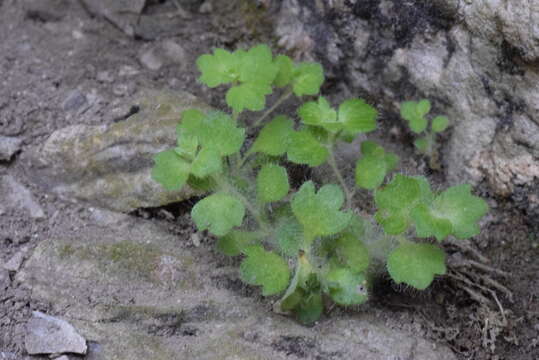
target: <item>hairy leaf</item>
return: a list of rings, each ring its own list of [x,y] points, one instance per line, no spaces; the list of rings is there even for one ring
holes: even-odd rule
[[[294,77],[292,84],[293,91],[296,96],[311,95],[315,95],[319,93],[320,87],[324,81],[324,76],[323,69],[321,65],[317,63],[301,63],[295,67],[293,71]]]
[[[258,238],[258,234],[253,232],[237,230],[233,230],[224,236],[219,238],[217,244],[217,249],[222,253],[229,256],[235,256],[241,254],[244,249],[248,246],[252,245]]]
[[[225,193],[215,193],[203,199],[196,204],[191,211],[191,215],[200,232],[207,229],[213,234],[217,236],[223,236],[230,232],[233,228],[242,224],[245,213],[244,205],[236,198]]]
[[[189,163],[178,155],[175,150],[171,149],[156,154],[153,159],[156,165],[152,169],[152,178],[163,186],[167,190],[178,190],[183,187],[189,177],[190,167]]]
[[[278,55],[275,59],[275,63],[278,67],[278,71],[276,76],[274,80],[274,85],[278,87],[283,87],[289,85],[293,78],[293,69],[294,65],[292,61],[288,56],[282,55]]]
[[[312,133],[306,130],[303,130],[291,133],[289,146],[287,152],[289,161],[299,164],[306,164],[312,167],[318,166],[324,163],[327,159],[329,155],[329,152],[326,147],[321,144],[312,134]]]
[[[304,124],[316,126],[320,126],[331,132],[337,132],[342,128],[342,124],[337,122],[337,114],[324,97],[320,96],[317,102],[311,101],[304,104],[298,109],[298,114]]]
[[[250,152],[261,152],[273,156],[278,156],[283,155],[287,151],[293,129],[293,121],[285,116],[277,116],[270,122],[263,127],[251,148]]]
[[[257,192],[259,200],[264,203],[278,201],[286,196],[290,188],[288,180],[288,176],[285,168],[275,164],[266,164],[258,173],[256,181]]]
[[[288,284],[290,277],[290,273],[287,262],[281,257],[273,252],[267,251],[261,246],[248,246],[243,251],[247,257],[243,261],[240,267],[240,272],[242,280],[249,284],[262,286],[262,295],[267,296],[279,293],[285,290]]]
[[[315,193],[315,188],[313,183],[310,181],[303,184],[300,189],[294,196],[291,203],[293,213],[303,226],[305,232],[314,237],[319,236],[333,235],[341,231],[349,224],[352,214],[349,212],[343,212],[338,209],[342,206],[344,196],[341,189],[336,185],[326,185],[321,188],[318,193]]]
[[[265,97],[272,92],[270,86],[265,84],[251,83],[245,83],[235,86],[229,89],[226,95],[226,102],[233,110],[239,113],[246,109],[254,111],[259,111],[264,109],[266,105],[265,101]]]
[[[364,303],[367,299],[367,282],[363,274],[354,272],[347,268],[341,267],[333,267],[325,276],[325,280],[327,283],[328,291],[333,301],[341,305],[355,305]]]
[[[449,124],[449,119],[445,116],[436,116],[432,121],[432,130],[435,132],[442,132],[447,128]]]
[[[404,119],[408,121],[411,130],[416,133],[420,133],[426,129],[428,123],[424,116],[430,109],[430,101],[428,104],[428,110],[425,102],[420,102],[408,101],[402,103],[400,110],[401,115]],[[427,112],[424,111],[427,110]]]
[[[250,48],[242,57],[241,66],[239,70],[240,74],[239,80],[244,83],[249,83],[260,86],[270,86],[274,80],[279,68],[273,61],[273,58],[271,50],[267,45],[263,44]]]
[[[196,62],[198,68],[201,73],[200,81],[209,87],[212,88],[216,87],[222,84],[230,83],[239,78],[239,69],[241,63],[236,55],[229,52],[223,49],[214,49],[214,55],[205,54],[199,57]]]
[[[221,158],[219,153],[216,149],[212,148],[202,148],[196,157],[191,165],[191,173],[197,177],[202,178],[222,171],[222,165]]]
[[[339,106],[338,117],[339,122],[343,124],[344,128],[347,133],[355,135],[358,133],[363,133],[372,131],[376,129],[376,123],[377,111],[373,107],[366,103],[361,99],[350,99],[345,101]]]
[[[408,243],[408,242],[399,246],[390,253],[387,264],[388,271],[393,280],[398,284],[405,283],[417,289],[422,290],[426,289],[432,282],[435,275],[442,275],[446,273],[445,258],[445,253],[439,248],[431,244]]]

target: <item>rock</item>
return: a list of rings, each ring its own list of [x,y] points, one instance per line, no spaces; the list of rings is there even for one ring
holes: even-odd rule
[[[296,0],[286,0],[281,3],[274,30],[279,42],[295,53],[322,62],[328,75],[344,86],[345,92],[353,94],[361,93],[376,101],[377,107],[395,115],[399,120],[398,107],[401,101],[428,98],[433,102],[433,114],[447,114],[453,127],[445,133],[448,139],[441,149],[442,161],[447,178],[451,184],[468,183],[475,185],[485,182],[496,195],[508,197],[517,202],[521,199],[533,197],[539,190],[537,167],[539,155],[539,74],[536,69],[539,56],[539,7],[536,2],[508,1],[476,1],[440,0],[406,3],[396,0],[345,2],[304,2]],[[531,201],[522,205],[531,217],[538,213],[536,202]],[[334,21],[326,21],[331,14]]]
[[[25,348],[29,355],[44,354],[53,354],[72,353],[84,355],[87,351],[86,341],[76,330],[71,324],[61,319],[47,315],[38,311],[34,311],[32,317],[27,324],[27,333],[25,339]]]
[[[56,22],[62,20],[65,15],[66,15],[68,6],[67,2],[64,0],[22,0],[26,18],[42,22]]]
[[[183,110],[193,107],[208,109],[207,106],[188,93],[172,93],[147,91],[134,105],[139,106],[139,112],[125,120],[113,124],[96,126],[80,125],[71,126],[54,132],[44,144],[33,151],[31,158],[32,167],[28,170],[28,177],[46,190],[67,198],[85,200],[97,206],[120,212],[129,212],[140,207],[155,207],[182,200],[192,196],[196,193],[188,187],[178,191],[166,191],[151,178],[152,158],[156,153],[174,146],[176,142],[175,128]]]
[[[70,92],[67,96],[62,104],[62,108],[66,111],[75,111],[77,110],[87,103],[87,101],[86,96],[79,91],[80,90],[75,89]]]
[[[171,40],[166,40],[156,45],[152,44],[149,48],[143,49],[139,57],[140,63],[150,70],[158,70],[165,66],[172,65],[178,65],[183,66],[186,62],[186,51],[178,44]]]
[[[9,275],[8,270],[4,269],[5,268],[0,267],[0,293],[4,292],[10,284],[11,280]]]
[[[96,80],[103,83],[113,83],[114,81],[114,77],[107,71],[99,71],[96,76]]]
[[[9,161],[15,153],[16,153],[21,149],[22,143],[22,139],[15,137],[8,137],[0,135],[0,161]]]
[[[139,17],[146,4],[146,0],[117,0],[113,1],[103,0],[81,0],[87,10],[91,13],[96,16],[102,17],[106,19],[129,36],[134,36],[135,32],[134,28]]]
[[[14,272],[18,271],[22,264],[24,260],[25,254],[26,251],[21,251],[16,252],[4,265],[3,268],[8,271],[12,271]]]
[[[45,217],[44,211],[37,201],[33,197],[30,191],[23,185],[10,175],[0,176],[0,198],[5,199],[3,206],[7,208],[25,210],[29,215],[29,216],[35,219],[41,219]]]
[[[63,355],[61,356],[53,359],[56,360],[70,360],[70,359],[67,355]]]
[[[108,227],[97,227],[90,224],[78,232],[76,236],[57,236],[41,242],[15,278],[24,286],[32,289],[32,301],[40,301],[52,304],[52,311],[64,314],[83,335],[96,343],[92,348],[100,355],[95,358],[112,360],[129,359],[201,359],[240,359],[283,360],[292,358],[319,359],[354,359],[377,360],[408,358],[420,360],[454,360],[455,356],[445,346],[433,343],[423,338],[421,334],[398,329],[406,328],[408,324],[389,319],[372,309],[355,314],[352,310],[342,313],[334,312],[314,327],[305,327],[291,319],[271,312],[271,299],[262,299],[258,296],[245,296],[245,288],[238,289],[237,267],[230,265],[224,265],[210,254],[210,250],[203,244],[195,248],[168,231],[167,227],[148,220],[130,217],[128,222]],[[92,358],[94,350],[90,349],[88,357]]]

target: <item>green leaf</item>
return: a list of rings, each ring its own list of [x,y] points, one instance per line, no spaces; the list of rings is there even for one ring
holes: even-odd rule
[[[291,135],[293,132],[293,121],[285,116],[277,116],[270,122],[263,127],[251,148],[250,152],[261,152],[273,156],[278,156],[282,155],[287,151]]]
[[[327,159],[329,155],[329,152],[327,148],[318,142],[311,132],[304,130],[296,132],[292,132],[290,136],[290,141],[287,152],[289,161],[299,164],[306,164],[312,167],[318,166],[324,163]]]
[[[287,56],[282,55],[278,55],[275,59],[275,63],[278,67],[278,71],[276,76],[274,80],[274,85],[278,87],[283,87],[287,85],[292,81],[293,77],[293,67],[294,65],[291,59]]]
[[[337,122],[337,114],[324,97],[320,96],[317,102],[311,101],[304,104],[298,109],[298,114],[304,124],[316,126],[320,126],[331,132],[338,132],[342,128],[341,124]]]
[[[297,255],[298,259],[294,275],[285,293],[279,302],[279,305],[282,310],[291,310],[297,306],[306,295],[305,290],[313,290],[308,285],[309,278],[314,275],[312,266],[305,255],[302,253]]]
[[[428,146],[428,140],[424,137],[423,137],[415,140],[414,143],[415,147],[422,153],[426,153]]]
[[[342,231],[349,223],[352,216],[351,212],[341,212],[339,209],[342,205],[344,197],[340,188],[336,185],[325,185],[315,195],[315,188],[313,183],[310,181],[303,184],[300,189],[294,196],[291,202],[292,210],[294,214],[303,227],[305,232],[311,237],[332,235]]]
[[[243,250],[247,257],[244,259],[240,267],[240,274],[243,281],[249,284],[262,286],[262,295],[267,296],[279,293],[285,290],[289,282],[290,277],[290,273],[287,262],[281,257],[273,252],[267,251],[261,246],[248,246]]]
[[[195,177],[197,176],[190,175],[187,181],[187,183],[191,188],[204,192],[210,192],[215,191],[216,187],[217,189],[217,185],[215,182],[211,177],[201,178]]]
[[[262,44],[251,48],[245,53],[242,56],[241,66],[239,70],[240,74],[240,81],[244,83],[251,83],[260,86],[270,86],[274,80],[279,68],[273,61],[273,58],[271,50],[267,45]]]
[[[167,190],[178,190],[183,187],[189,177],[190,167],[191,165],[177,154],[175,150],[171,149],[169,150],[163,151],[155,155],[153,159],[155,163],[154,167],[152,169],[152,178],[163,186]]]
[[[177,140],[177,144],[178,146],[174,149],[177,154],[186,160],[191,161],[195,159],[199,146],[198,142],[198,138],[191,136],[179,136]]]
[[[437,133],[442,132],[448,127],[449,123],[449,119],[445,116],[436,116],[432,121],[432,130]]]
[[[221,158],[218,151],[212,148],[202,148],[194,160],[191,166],[191,173],[199,178],[203,178],[212,174],[218,173],[222,171],[222,165]]]
[[[355,172],[356,186],[371,190],[372,190],[380,186],[388,172],[394,169],[400,159],[394,153],[386,153],[382,147],[371,141],[364,141],[361,145],[361,151],[364,156],[357,161]]]
[[[334,267],[325,275],[324,279],[327,284],[329,294],[335,303],[342,305],[355,305],[364,303],[367,299],[367,282],[364,275],[361,273],[356,273],[347,268],[339,267]]]
[[[438,241],[441,241],[447,237],[452,231],[452,225],[450,221],[446,219],[437,217],[433,214],[428,206],[424,204],[421,204],[412,209],[411,216],[415,224],[417,237],[424,238],[432,236],[435,236]]]
[[[417,104],[416,110],[418,115],[422,117],[423,117],[429,113],[431,108],[431,104],[429,100],[425,99],[421,99]]]
[[[290,188],[288,180],[288,176],[285,168],[281,166],[273,164],[266,164],[259,172],[256,181],[257,193],[259,200],[264,203],[278,201],[286,196]]]
[[[289,217],[278,223],[277,227],[275,232],[277,241],[280,249],[283,254],[289,256],[297,256],[298,253],[302,244],[302,236],[303,234],[301,225],[297,221],[294,217]]]
[[[253,111],[259,111],[264,109],[266,105],[265,100],[266,95],[271,94],[272,91],[269,85],[254,83],[243,83],[243,84],[230,88],[226,94],[226,102],[233,110],[239,113],[246,109]]]
[[[431,244],[408,243],[408,242],[399,246],[391,252],[388,258],[387,268],[390,275],[397,284],[401,283],[405,283],[417,289],[422,290],[426,289],[432,282],[435,275],[442,275],[446,273],[445,258],[445,253],[439,248]]]
[[[236,256],[243,252],[246,247],[252,245],[258,238],[258,234],[252,232],[236,230],[232,230],[232,231],[223,237],[219,237],[217,244],[217,249],[222,253],[229,256]]]
[[[215,193],[198,202],[191,211],[191,215],[200,232],[207,229],[213,234],[217,236],[223,236],[230,232],[233,228],[242,224],[245,213],[244,205],[236,198],[225,193]]]
[[[339,122],[343,124],[345,131],[356,136],[357,133],[363,133],[372,131],[376,129],[376,123],[377,111],[373,107],[366,103],[361,99],[350,99],[345,101],[339,106],[338,117]]]
[[[345,232],[336,239],[335,240],[335,248],[337,257],[340,263],[346,266],[355,272],[363,272],[369,267],[370,258],[368,250],[364,243],[360,239],[349,232]]]
[[[411,212],[413,208],[421,203],[429,204],[432,201],[433,195],[427,180],[423,177],[407,177],[398,173],[389,184],[382,188],[375,191],[374,199],[379,211],[375,214],[375,218],[387,234],[396,235],[403,233],[408,227],[411,222]]]
[[[428,122],[424,117],[426,108],[426,102],[420,102],[408,101],[402,103],[400,111],[403,118],[408,121],[411,130],[416,133],[420,133],[426,129]],[[430,101],[428,105],[430,111]],[[418,105],[421,103],[423,105]]]
[[[477,223],[488,211],[488,204],[481,198],[471,194],[471,185],[459,185],[451,187],[444,191],[436,197],[432,203],[431,209],[431,213],[438,218],[448,219],[452,226],[452,230],[451,234],[460,239],[465,239],[479,234],[480,229]]]
[[[211,148],[217,150],[221,156],[227,156],[238,152],[243,144],[245,137],[245,129],[236,127],[235,121],[228,115],[222,112],[211,112],[205,115],[201,116],[199,110],[193,111],[189,110],[182,113],[182,121],[177,127],[178,136],[192,136],[197,137],[201,146],[205,148]]]
[[[295,67],[293,73],[294,76],[292,84],[293,91],[296,96],[311,95],[315,95],[319,93],[321,85],[324,81],[323,69],[321,65],[317,63],[301,63]]]
[[[199,80],[210,88],[216,87],[222,84],[226,84],[235,81],[239,76],[239,67],[240,63],[238,57],[231,53],[223,49],[214,49],[214,55],[205,54],[199,57],[196,62],[198,69],[202,74]]]
[[[322,297],[320,292],[310,292],[305,294],[298,306],[295,309],[295,313],[298,320],[305,325],[309,325],[319,320],[323,310],[323,304]]]

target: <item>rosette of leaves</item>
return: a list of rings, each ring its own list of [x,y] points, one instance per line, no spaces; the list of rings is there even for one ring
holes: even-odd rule
[[[445,273],[445,255],[441,248],[426,241],[432,238],[440,242],[449,236],[466,239],[479,233],[478,220],[488,211],[485,202],[472,194],[470,186],[459,185],[440,192],[432,191],[426,178],[396,175],[388,182],[387,177],[398,165],[398,157],[372,141],[363,141],[355,165],[353,186],[347,182],[336,161],[335,144],[340,141],[353,141],[357,136],[376,130],[377,110],[363,100],[357,98],[346,100],[334,108],[324,96],[309,99],[298,107],[296,119],[282,115],[267,117],[280,102],[292,95],[299,97],[317,95],[324,80],[322,67],[315,63],[295,63],[285,55],[274,56],[265,44],[232,52],[219,48],[197,60],[201,82],[210,87],[229,86],[225,99],[233,113],[192,109],[184,111],[178,124],[176,146],[155,155],[152,177],[166,189],[173,191],[188,185],[209,192],[192,207],[191,216],[199,231],[205,231],[217,237],[217,249],[225,255],[242,257],[238,276],[247,284],[260,287],[263,296],[281,295],[276,307],[281,312],[293,314],[301,323],[310,324],[318,320],[323,312],[324,297],[344,306],[361,304],[367,301],[372,268],[372,254],[380,255],[377,246],[369,236],[370,220],[354,214],[352,201],[357,191],[372,191],[377,210],[373,218],[385,232],[384,239],[398,243],[387,255],[387,270],[394,281],[420,289],[426,288],[436,276]],[[308,180],[294,189],[286,165],[291,163],[314,167],[327,164],[335,174],[333,183],[321,184]],[[411,103],[402,107],[413,131],[425,132],[430,103]],[[253,124],[249,130],[238,121],[244,110],[259,111],[266,109],[266,97],[276,89],[284,93],[279,100],[259,117],[242,123]],[[441,131],[443,122],[432,120],[432,131]],[[246,133],[253,134],[253,141],[246,141]]]

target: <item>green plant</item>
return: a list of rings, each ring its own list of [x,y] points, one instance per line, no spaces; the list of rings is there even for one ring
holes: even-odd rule
[[[178,147],[156,154],[153,178],[169,190],[179,189],[187,184],[211,193],[192,208],[192,218],[200,231],[205,230],[218,237],[217,248],[226,255],[244,257],[240,267],[241,280],[249,284],[261,286],[264,296],[283,294],[275,306],[280,311],[294,314],[302,323],[313,323],[323,312],[323,295],[342,305],[361,304],[367,300],[372,272],[376,263],[384,264],[393,280],[420,289],[428,287],[435,275],[445,274],[445,253],[435,242],[417,240],[435,238],[439,244],[448,236],[467,238],[480,232],[477,222],[488,210],[484,200],[472,195],[470,185],[459,185],[440,192],[432,191],[425,177],[396,174],[388,183],[385,178],[398,165],[398,157],[370,140],[361,143],[361,155],[355,167],[355,186],[349,186],[336,161],[335,144],[339,141],[351,141],[360,134],[376,130],[377,111],[361,99],[346,100],[336,109],[322,96],[302,104],[297,111],[299,123],[281,115],[265,122],[278,105],[291,96],[317,95],[324,80],[322,67],[316,63],[294,63],[286,56],[274,56],[265,44],[247,50],[228,51],[217,48],[212,55],[203,55],[196,60],[201,73],[200,81],[210,87],[229,85],[225,100],[233,112],[185,110],[177,127]],[[308,180],[296,189],[291,188],[286,162],[314,167],[326,164],[332,169],[337,184],[317,185]],[[353,211],[353,199],[358,190],[373,192],[377,211],[372,218],[360,216]],[[277,87],[283,94],[270,108],[253,120],[244,110],[259,111],[266,109],[266,98]]]
[[[449,125],[449,121],[447,117],[442,115],[438,115],[429,121],[425,116],[431,111],[431,103],[426,98],[418,101],[406,101],[401,104],[400,111],[401,116],[407,121],[410,128],[415,134],[422,134],[413,142],[419,153],[426,155],[429,160],[429,166],[433,169],[439,169],[439,156],[436,141],[436,134],[443,132]]]

